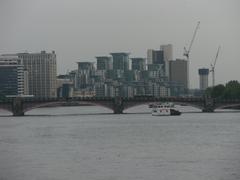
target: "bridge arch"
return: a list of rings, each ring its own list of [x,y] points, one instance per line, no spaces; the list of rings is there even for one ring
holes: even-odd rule
[[[154,101],[150,102],[130,102],[124,103],[124,111],[129,109],[135,107],[142,105],[148,105],[152,103],[157,103]],[[199,104],[200,103],[185,102],[173,102],[169,101],[169,103],[174,103],[176,105],[183,105],[183,104],[187,106],[189,106],[202,110],[204,108],[203,105]]]
[[[42,107],[46,107],[50,106],[54,107],[63,106],[61,105],[68,103],[65,101],[55,101],[53,102],[44,102],[40,103],[42,102],[34,103],[25,103],[24,105],[23,112],[25,113],[34,109],[40,108]],[[85,101],[70,101],[73,103],[79,103],[79,106],[81,106],[80,104],[82,103],[92,105],[100,106],[110,110],[113,110],[113,105],[108,103],[99,102]]]
[[[239,107],[240,105],[240,103],[231,103],[227,104],[221,105],[216,104],[215,108],[216,106],[216,109],[222,109],[230,107]]]
[[[0,107],[0,109],[10,113],[13,113],[11,108],[5,107]]]

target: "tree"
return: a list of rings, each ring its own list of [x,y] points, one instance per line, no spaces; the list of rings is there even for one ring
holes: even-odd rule
[[[225,86],[221,84],[218,85],[213,87],[212,96],[214,98],[216,98],[223,97],[225,90]]]
[[[213,96],[212,95],[213,88],[212,87],[208,87],[205,91],[205,96],[209,97]]]
[[[240,99],[240,83],[236,80],[232,80],[228,82],[227,82],[225,86],[221,84],[220,84],[216,86],[207,88],[205,91],[205,95],[213,98],[217,98],[234,99]]]
[[[221,84],[220,84],[218,85],[217,85],[212,88],[207,88],[205,92],[205,95],[209,96],[213,98],[218,98],[223,97],[225,90],[225,86]]]
[[[230,81],[226,84],[226,86],[224,94],[225,99],[226,98],[240,98],[240,83],[238,81],[234,80]]]

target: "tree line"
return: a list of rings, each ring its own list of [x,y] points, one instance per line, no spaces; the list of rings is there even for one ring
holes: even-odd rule
[[[240,83],[236,80],[232,80],[228,82],[227,81],[226,85],[220,84],[213,87],[210,87],[205,90],[205,95],[209,96],[213,98],[233,99],[240,99]]]

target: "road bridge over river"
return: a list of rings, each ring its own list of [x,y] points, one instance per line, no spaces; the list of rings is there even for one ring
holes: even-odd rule
[[[175,104],[183,104],[195,107],[200,109],[204,112],[214,112],[215,109],[233,106],[240,106],[240,99],[217,99],[202,97],[154,97],[138,96],[130,98],[114,97],[82,97],[60,98],[33,98],[35,97],[27,98],[21,97],[7,98],[3,100],[0,100],[0,108],[8,111],[12,112],[13,116],[23,116],[26,112],[36,108],[50,106],[62,106],[67,103],[85,103],[102,106],[108,108],[112,110],[114,114],[122,114],[124,110],[135,106],[157,102],[172,102]]]

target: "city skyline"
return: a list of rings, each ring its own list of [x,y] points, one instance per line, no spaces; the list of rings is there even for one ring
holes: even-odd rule
[[[216,84],[222,83],[223,84],[232,79],[240,80],[237,75],[239,62],[238,45],[240,41],[240,26],[238,22],[240,2],[236,0],[224,1],[214,0],[210,2],[206,0],[200,1],[191,1],[187,0],[175,1],[157,1],[153,0],[147,1],[116,1],[104,0],[100,2],[92,0],[88,1],[83,0],[81,1],[34,1],[24,0],[20,2],[15,0],[7,1],[4,0],[0,2],[0,21],[2,25],[0,36],[2,40],[0,43],[0,54],[23,52],[27,50],[30,52],[38,52],[42,50],[50,51],[55,50],[57,55],[58,63],[58,74],[64,74],[68,70],[75,69],[77,61],[94,60],[96,55],[99,56],[106,55],[110,52],[131,52],[131,57],[146,57],[147,49],[159,49],[161,44],[173,44],[174,59],[183,57],[183,47],[189,45],[197,21],[202,21],[190,55],[190,88],[196,88],[199,86],[198,81],[198,68],[209,68],[216,54],[218,44],[222,47],[216,67]],[[224,73],[227,70],[232,70]]]

